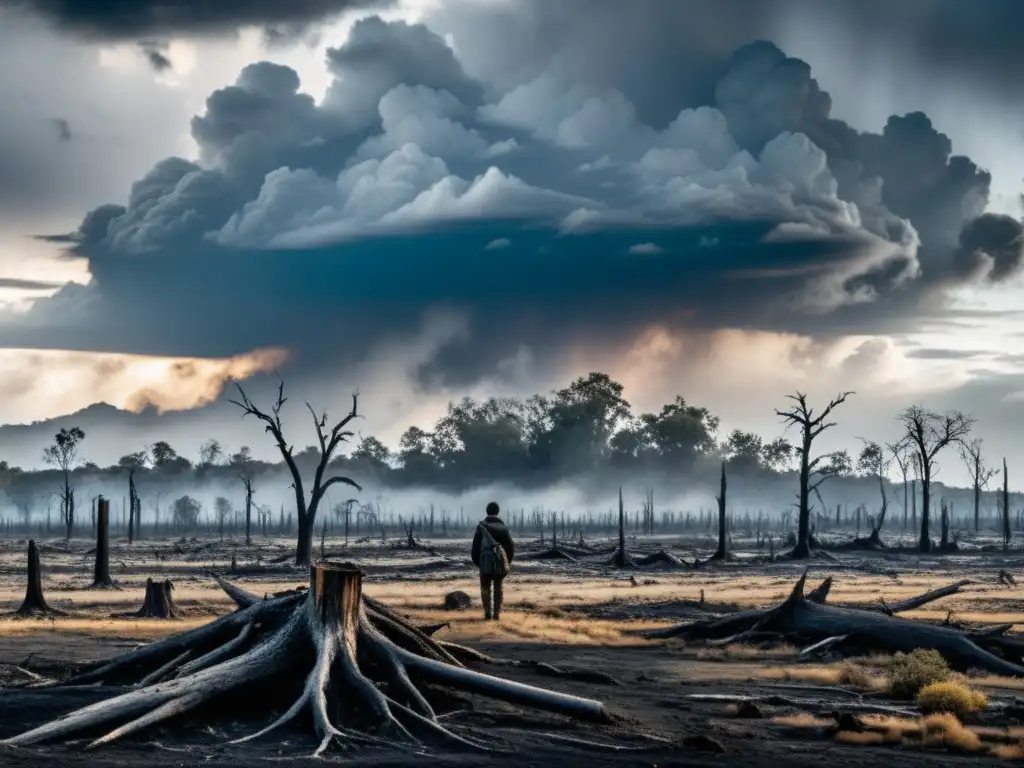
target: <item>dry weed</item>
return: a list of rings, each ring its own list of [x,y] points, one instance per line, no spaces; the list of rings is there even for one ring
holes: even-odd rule
[[[943,713],[951,713],[962,719],[966,716],[986,709],[988,705],[987,697],[981,692],[972,690],[964,685],[956,682],[943,682],[927,685],[917,695],[917,705],[924,714]]]
[[[924,746],[942,746],[950,749],[967,752],[979,752],[983,747],[982,741],[977,734],[963,726],[956,716],[948,713],[929,715],[923,719],[922,733]]]
[[[835,740],[842,743],[853,745],[879,745],[885,743],[885,738],[882,733],[867,731],[863,732],[847,731],[841,731],[835,734]]]

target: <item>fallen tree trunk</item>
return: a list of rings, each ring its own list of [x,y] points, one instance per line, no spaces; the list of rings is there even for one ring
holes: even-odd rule
[[[955,668],[962,670],[975,667],[997,674],[1013,676],[1024,676],[1024,666],[1007,661],[980,647],[963,633],[954,629],[890,616],[880,613],[810,602],[803,594],[806,572],[797,583],[790,596],[763,624],[764,629],[798,634],[811,639],[824,639],[847,634],[852,645],[880,649],[892,652],[910,652],[916,649],[931,649],[937,651]]]
[[[972,580],[962,580],[895,603],[888,603],[884,605],[880,603],[868,604],[841,604],[844,608],[872,611],[890,612],[894,614],[914,610],[938,599],[958,593],[965,586],[971,584]]]
[[[230,593],[241,609],[207,625],[132,652],[72,679],[68,683],[128,681],[133,690],[75,711],[0,743],[19,746],[78,737],[81,733],[113,728],[89,745],[104,745],[189,712],[215,699],[240,691],[262,690],[268,702],[292,680],[306,679],[293,705],[269,725],[237,742],[260,737],[287,723],[309,708],[320,742],[316,755],[334,744],[384,746],[438,742],[478,751],[491,751],[473,738],[457,734],[440,723],[426,689],[422,692],[409,676],[411,670],[418,679],[584,720],[608,722],[611,718],[600,702],[511,681],[467,669],[444,648],[361,591],[362,573],[350,564],[320,563],[311,568],[309,589],[265,600],[234,586]],[[60,685],[45,689],[57,693]]]

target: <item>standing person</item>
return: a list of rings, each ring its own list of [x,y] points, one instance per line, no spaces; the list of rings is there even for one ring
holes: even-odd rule
[[[503,580],[507,574],[514,555],[514,544],[508,529],[499,516],[499,505],[495,502],[490,502],[486,508],[486,518],[478,524],[472,544],[471,556],[473,563],[480,568],[481,599],[483,603],[485,620],[499,620],[503,596]],[[493,584],[493,613],[492,611],[491,590]]]

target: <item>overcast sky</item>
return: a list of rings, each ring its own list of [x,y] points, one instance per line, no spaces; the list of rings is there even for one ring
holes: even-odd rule
[[[223,2],[140,0],[126,17],[120,3],[0,0],[0,421],[20,423],[67,413],[101,400],[123,407],[207,408],[218,425],[225,380],[254,375],[254,393],[265,393],[262,372],[279,368],[298,397],[341,409],[353,388],[363,392],[364,430],[393,442],[409,423],[429,428],[452,397],[543,392],[596,369],[621,380],[636,411],[656,408],[677,393],[720,414],[724,426],[781,434],[773,409],[798,388],[820,403],[841,390],[855,389],[826,447],[858,449],[857,436],[895,440],[897,411],[913,403],[971,412],[991,454],[1024,466],[1024,320],[1021,315],[1021,182],[1024,175],[1024,53],[1013,36],[1024,22],[1024,7],[1012,0],[834,0],[530,0]],[[944,479],[964,481],[965,474],[952,454],[943,464]]]

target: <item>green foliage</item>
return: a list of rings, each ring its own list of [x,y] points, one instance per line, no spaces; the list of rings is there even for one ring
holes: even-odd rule
[[[917,704],[923,714],[946,713],[951,713],[962,719],[967,715],[982,711],[988,707],[988,700],[985,694],[971,689],[961,683],[951,682],[936,682],[923,687],[917,695]]]
[[[891,659],[888,669],[889,692],[892,697],[899,699],[914,699],[922,689],[935,683],[948,682],[952,673],[945,659],[935,650],[918,649],[908,654],[898,653]]]

